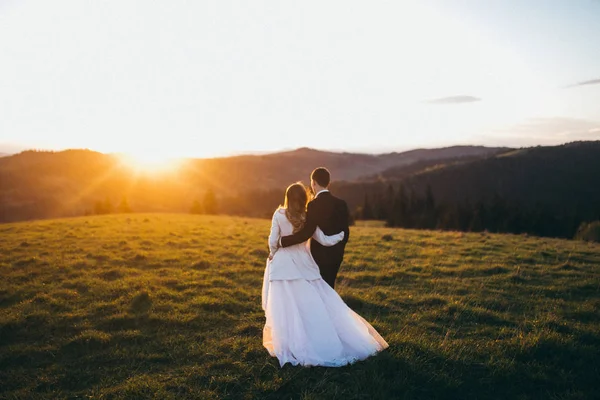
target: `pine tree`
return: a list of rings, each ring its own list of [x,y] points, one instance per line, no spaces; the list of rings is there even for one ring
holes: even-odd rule
[[[130,213],[133,211],[132,210],[129,205],[126,197],[124,196],[123,196],[119,205],[117,208],[118,212],[123,213]]]
[[[387,213],[385,203],[383,198],[380,193],[378,193],[375,199],[374,204],[375,219],[380,220],[384,221],[387,220]]]
[[[487,217],[487,211],[485,205],[483,201],[479,201],[474,209],[473,216],[471,220],[469,230],[471,231],[478,232],[482,231],[486,228],[485,224]]]
[[[427,211],[431,211],[434,210],[435,206],[434,196],[433,195],[432,190],[430,185],[427,185],[426,192],[426,194],[425,207]]]
[[[394,209],[395,193],[392,185],[389,185],[383,195],[382,201],[382,205],[383,215],[385,216],[386,226],[393,227],[394,225]]]
[[[407,227],[408,221],[408,212],[407,214],[408,201],[405,192],[404,188],[401,184],[394,198],[393,208],[388,223],[391,226],[403,227]]]
[[[361,215],[363,220],[370,220],[374,219],[374,214],[367,194],[365,194],[364,204],[363,205]]]
[[[406,203],[405,212],[406,216],[405,220],[404,227],[409,228],[421,228],[420,219],[422,211],[422,207],[423,201],[419,198],[417,194],[412,187],[411,189],[407,191],[406,198],[407,198]]]
[[[110,202],[110,198],[106,197],[106,198],[103,205],[104,211],[104,213],[110,214],[111,213],[114,211],[114,208],[111,201]]]
[[[217,203],[215,194],[213,190],[209,189],[206,193],[204,197],[203,206],[204,212],[207,214],[216,214],[217,212]]]
[[[495,193],[493,199],[492,199],[488,216],[489,216],[489,221],[486,227],[491,231],[496,232],[505,232],[508,223],[507,218],[507,214],[506,205],[504,201],[497,192]]]
[[[96,201],[94,205],[94,209],[93,213],[97,215],[105,214],[104,207],[104,203],[100,201]]]
[[[437,217],[436,213],[435,202],[431,187],[430,185],[427,185],[426,191],[426,195],[424,205],[423,216],[424,228],[429,229],[435,229]]]
[[[202,207],[199,201],[195,199],[190,209],[190,213],[195,214],[202,214]]]
[[[394,220],[393,216],[394,208],[395,194],[393,186],[390,184],[387,189],[384,196],[383,201],[383,207],[385,219],[388,226],[394,226],[393,224]]]
[[[459,205],[457,210],[458,214],[458,229],[461,231],[466,231],[470,230],[471,225],[474,215],[474,207],[471,202],[469,198],[467,197],[464,202],[464,203]]]

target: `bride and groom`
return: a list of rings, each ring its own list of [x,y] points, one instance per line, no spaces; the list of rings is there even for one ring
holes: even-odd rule
[[[346,244],[349,238],[349,215],[346,203],[329,193],[330,172],[324,168],[316,168],[311,175],[311,187],[315,197],[309,203],[307,189],[300,183],[292,184],[287,188],[283,205],[274,212],[268,243],[270,251],[263,280],[262,305],[266,315],[266,321],[263,331],[263,344],[271,356],[277,357],[281,366],[287,363],[294,365],[338,367],[366,358],[388,347],[386,342],[367,321],[349,308],[334,289],[335,279],[342,261]]]

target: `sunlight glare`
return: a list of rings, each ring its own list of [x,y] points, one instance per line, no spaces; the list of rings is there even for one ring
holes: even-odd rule
[[[170,156],[158,151],[149,151],[145,152],[139,152],[123,154],[121,158],[124,164],[138,173],[154,173],[152,174],[160,173],[171,172],[177,169],[181,164],[183,160],[180,158]]]

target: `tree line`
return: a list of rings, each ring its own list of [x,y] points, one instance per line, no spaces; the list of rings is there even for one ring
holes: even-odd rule
[[[86,215],[101,215],[117,213],[130,213],[134,212],[127,199],[124,195],[120,202],[115,206],[108,195],[103,201],[95,201],[92,208],[88,209],[83,213]],[[217,199],[215,193],[212,189],[208,189],[205,194],[202,201],[196,199],[192,203],[189,212],[192,214],[216,214],[219,212]]]
[[[437,202],[429,185],[422,194],[401,184],[396,188],[390,184],[384,193],[365,194],[363,204],[355,209],[354,219],[385,221],[387,226],[411,229],[435,229],[479,232],[484,231],[499,233],[530,234],[540,236],[573,238],[581,226],[591,220],[600,219],[600,209],[595,216],[590,217],[578,212],[576,208],[559,208],[538,202],[533,205],[527,205],[514,200],[508,200],[496,193],[490,198],[473,201],[467,199],[457,202]]]

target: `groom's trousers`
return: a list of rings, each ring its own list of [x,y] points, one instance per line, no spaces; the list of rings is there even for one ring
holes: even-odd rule
[[[324,265],[319,265],[320,272],[323,279],[330,287],[334,289],[336,277],[340,268],[341,263],[329,263]]]

